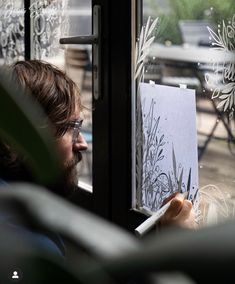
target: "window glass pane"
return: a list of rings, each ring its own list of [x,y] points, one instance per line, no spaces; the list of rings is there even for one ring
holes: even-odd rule
[[[1,0],[0,3],[0,64],[10,64],[18,60],[24,59],[24,0]]]
[[[197,127],[199,170],[199,186],[201,193],[200,198],[203,197],[206,205],[201,210],[208,210],[209,203],[213,203],[217,209],[218,219],[223,219],[230,214],[234,214],[232,201],[235,195],[234,183],[235,179],[234,171],[235,163],[234,115],[235,73],[235,5],[233,0],[224,1],[196,0],[187,1],[183,0],[143,0],[143,24],[146,26],[149,15],[153,20],[158,17],[157,26],[153,33],[155,39],[144,59],[144,73],[142,81],[148,83],[150,79],[157,84],[177,87],[181,84],[187,85],[187,88],[196,90]],[[138,167],[138,144],[137,147],[137,170],[137,190],[135,198],[138,209],[143,206],[143,197],[140,183],[142,172]],[[156,195],[157,188],[149,189],[149,194]],[[162,180],[165,186],[169,186],[169,179]],[[137,127],[138,125],[138,112],[137,114]],[[139,111],[137,102],[137,112]]]
[[[10,64],[25,58],[25,45],[24,38],[25,32],[24,23],[26,10],[30,12],[31,36],[31,58],[47,61],[57,66],[68,74],[73,79],[80,89],[82,103],[84,107],[83,118],[84,119],[82,133],[87,141],[88,145],[88,151],[83,154],[83,163],[79,164],[80,177],[80,181],[92,186],[92,74],[91,70],[92,54],[92,49],[91,45],[60,45],[59,42],[60,37],[83,35],[90,35],[92,22],[91,17],[92,13],[90,0],[43,0],[45,1],[32,0],[30,7],[24,7],[24,0],[0,0],[0,64]]]
[[[83,162],[79,165],[80,177],[80,181],[90,184],[92,184],[92,75],[91,64],[92,60],[91,49],[91,45],[59,45],[59,38],[68,36],[91,35],[91,1],[79,0],[80,1],[70,0],[63,0],[55,1],[51,0],[49,1],[33,1],[30,8],[31,13],[32,35],[33,39],[31,49],[32,57],[36,59],[41,59],[56,65],[67,73],[73,79],[80,89],[82,102],[84,107],[83,116],[84,120],[83,124],[82,133],[88,144],[88,151],[83,153]]]
[[[67,1],[38,1],[36,0],[31,2],[30,11],[31,22],[32,26],[31,57],[37,59],[45,59],[51,57],[57,57],[57,60],[59,60],[59,53],[62,52],[59,48],[59,38],[63,35],[68,34],[68,18],[66,14],[67,5]]]

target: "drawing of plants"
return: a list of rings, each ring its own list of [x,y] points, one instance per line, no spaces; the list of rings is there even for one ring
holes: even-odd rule
[[[154,107],[156,102],[152,100],[148,111],[143,113],[143,129],[144,133],[143,140],[143,165],[142,188],[142,206],[147,209],[154,211],[158,210],[165,198],[175,192],[181,192],[190,191],[191,177],[191,168],[189,171],[187,185],[183,182],[184,169],[180,163],[177,166],[177,162],[174,147],[172,144],[172,166],[168,172],[162,172],[160,162],[170,153],[165,153],[164,145],[166,144],[165,135],[160,133],[159,127],[160,121],[160,116],[155,117]],[[143,103],[143,109],[145,109],[145,100]]]
[[[135,146],[136,156],[135,164],[136,176],[136,207],[153,211],[158,210],[165,198],[167,198],[172,192],[184,192],[190,189],[191,177],[191,169],[189,170],[187,186],[183,180],[186,172],[181,164],[177,164],[174,147],[172,144],[172,169],[169,165],[169,170],[163,173],[161,165],[165,157],[171,155],[166,149],[166,135],[160,131],[161,116],[156,116],[155,107],[156,101],[152,100],[148,111],[144,106],[145,102],[141,103],[140,92],[140,84],[143,80],[144,74],[144,68],[145,60],[148,54],[150,47],[154,40],[154,36],[152,34],[156,27],[158,19],[155,19],[151,24],[151,20],[149,17],[146,26],[142,27],[139,40],[136,44],[135,65],[135,75],[137,92],[136,93],[136,129],[135,134],[136,142]]]
[[[152,205],[156,203],[154,200],[156,200],[158,196],[157,192],[161,192],[161,188],[164,190],[165,179],[166,177],[164,173],[160,173],[159,163],[158,162],[164,159],[163,147],[165,144],[164,137],[163,133],[159,138],[158,132],[160,117],[154,117],[154,105],[157,103],[152,100],[148,114],[143,113],[143,128],[144,132],[143,141],[143,149],[145,149],[143,153],[143,164],[142,187],[142,200],[143,204],[152,209]],[[144,102],[143,107],[144,109]]]
[[[169,190],[171,193],[176,192],[184,193],[184,192],[188,191],[190,195],[191,183],[191,167],[189,170],[187,184],[185,184],[183,179],[184,173],[184,169],[182,165],[179,163],[177,166],[177,162],[174,147],[172,144],[172,170],[168,172],[168,182]],[[193,196],[189,196],[190,198],[188,199],[193,200],[194,198]]]

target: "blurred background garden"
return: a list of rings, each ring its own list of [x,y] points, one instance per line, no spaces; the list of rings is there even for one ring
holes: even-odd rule
[[[148,16],[159,17],[158,29],[156,31],[156,41],[160,43],[177,44],[182,44],[182,38],[178,24],[180,20],[204,20],[210,22],[212,26],[216,26],[222,23],[223,20],[231,19],[233,15],[235,6],[235,0],[227,0],[223,1],[219,0],[206,0],[208,1],[200,0],[143,0],[144,16],[144,22],[146,22]]]

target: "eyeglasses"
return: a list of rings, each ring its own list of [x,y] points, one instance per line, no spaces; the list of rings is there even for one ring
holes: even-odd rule
[[[82,119],[79,119],[72,121],[67,124],[68,128],[72,130],[72,144],[75,144],[78,138],[78,136],[81,130],[83,121]]]

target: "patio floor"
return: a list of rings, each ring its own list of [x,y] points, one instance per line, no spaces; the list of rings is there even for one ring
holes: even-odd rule
[[[232,146],[232,152],[230,151],[227,140],[228,134],[222,122],[220,121],[214,133],[214,138],[212,138],[199,162],[199,188],[209,184],[213,184],[220,188],[221,190],[229,193],[233,196],[235,196],[235,145]],[[205,111],[206,112],[197,112],[197,118],[198,140],[199,146],[206,138],[206,136],[200,133],[208,134],[216,121],[217,118],[215,114],[209,112],[211,109],[211,105],[209,100],[203,100],[198,102],[198,107],[203,106]],[[235,127],[233,123],[231,130],[234,134]]]

